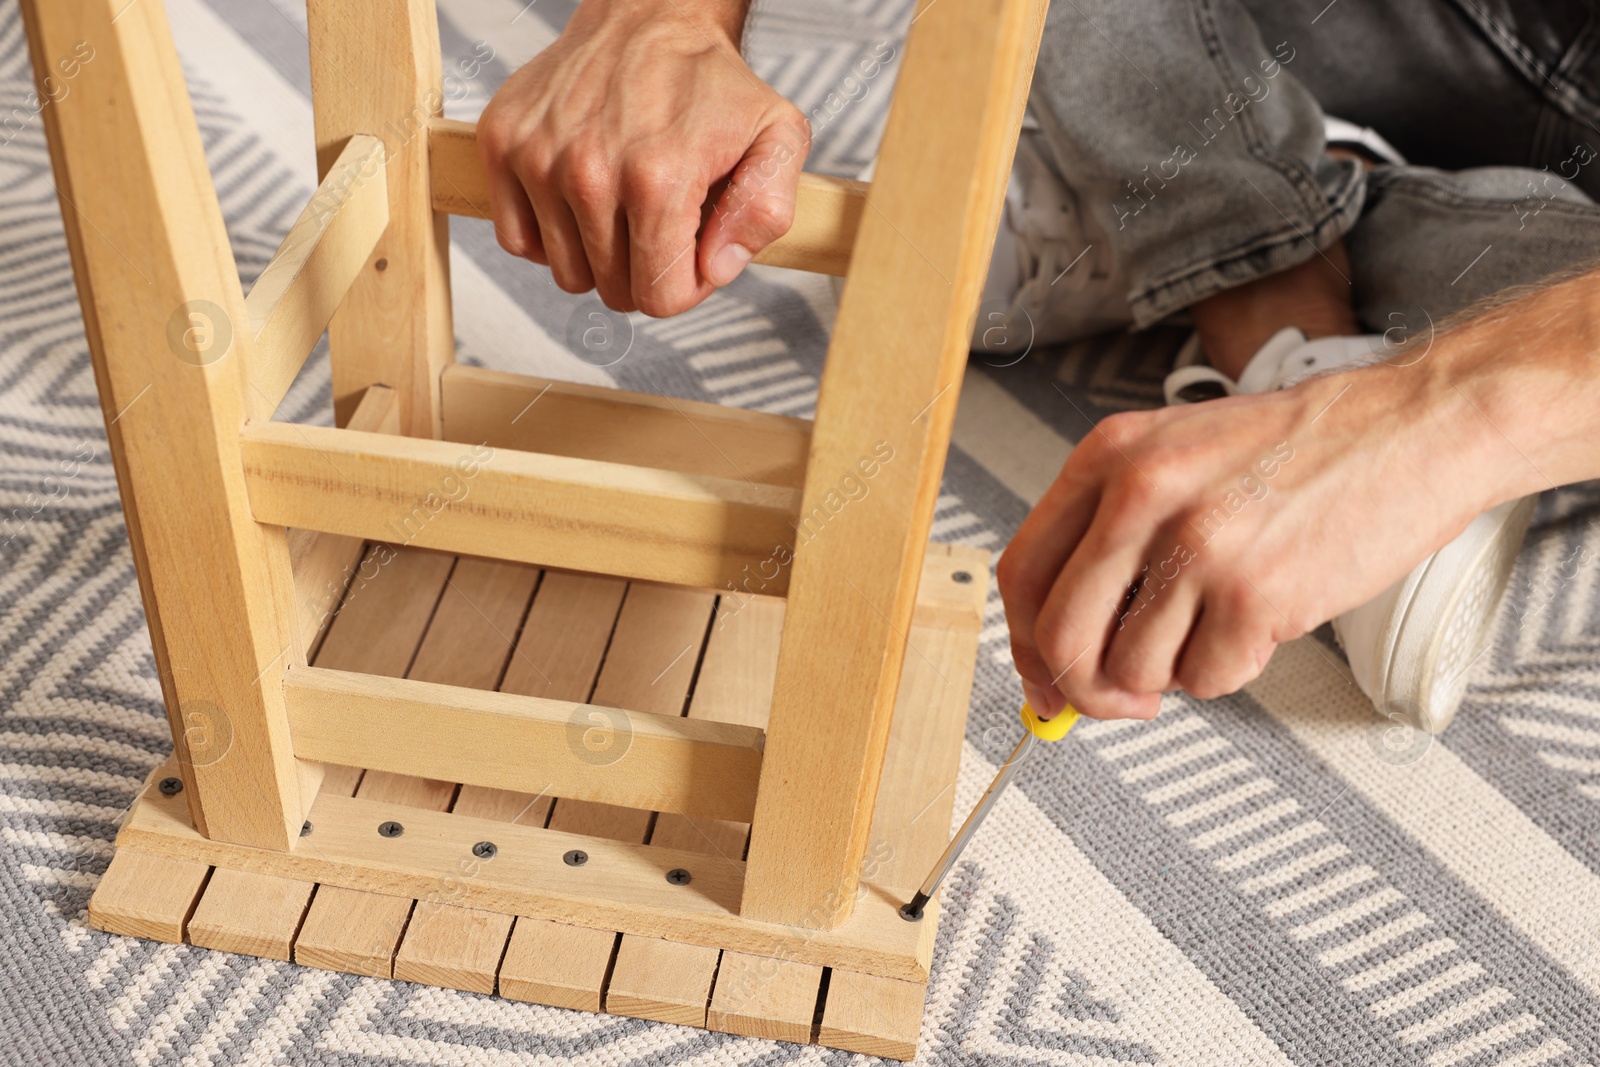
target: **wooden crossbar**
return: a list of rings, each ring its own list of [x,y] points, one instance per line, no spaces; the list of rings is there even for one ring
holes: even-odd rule
[[[870,185],[866,183],[804,172],[799,181],[794,222],[789,231],[757,255],[755,262],[839,276],[845,276]],[[484,172],[476,148],[476,123],[436,118],[428,124],[433,204],[436,210],[466,217],[489,218],[489,200]]]
[[[800,489],[804,483],[811,428],[810,420],[709,403],[554,380],[457,364],[442,372],[441,396],[444,439],[526,451],[579,457]]]
[[[246,313],[256,344],[247,373],[249,386],[248,407],[254,417],[267,418],[278,406],[390,222],[384,144],[375,137],[360,135],[351,138],[316,190],[245,299]]]
[[[701,818],[746,821],[753,815],[764,731],[756,727],[350,672],[308,666],[288,672],[283,684],[295,754],[300,758],[538,795],[592,801]]]
[[[793,489],[614,463],[340,429],[268,422],[246,426],[241,435],[241,453],[252,514],[259,523],[353,535],[371,540],[699,587],[730,588],[744,581],[747,569],[770,575],[761,591],[778,596],[787,586],[786,568],[773,562],[793,537],[800,493]]]

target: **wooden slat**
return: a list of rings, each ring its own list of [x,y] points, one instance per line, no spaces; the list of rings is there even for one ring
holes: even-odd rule
[[[595,705],[641,710],[665,717],[683,715],[715,602],[713,594],[636,582],[629,585],[591,701]],[[579,985],[605,975],[603,964],[609,963],[619,941],[614,937],[531,930],[532,939],[556,943],[567,953],[516,975],[526,982],[552,989],[565,998],[599,1001],[603,991],[609,1010],[620,1013],[627,999],[615,1003],[597,982],[590,988]],[[651,811],[563,798],[554,805],[549,828],[618,842],[641,843],[647,839],[653,817]],[[714,971],[716,949],[702,946],[671,945],[657,955],[670,965],[703,967],[707,954]],[[637,744],[638,736],[616,739],[610,722],[599,722],[608,745]],[[648,1011],[647,993],[629,1005]],[[592,757],[601,762],[608,756],[603,746]],[[518,921],[519,929],[533,920],[524,917]],[[616,965],[626,962],[619,954]]]
[[[850,255],[864,207],[865,184],[805,172],[799,182],[794,222],[789,231],[755,257],[758,263],[842,276],[848,268]],[[430,139],[433,173],[433,204],[437,211],[479,218],[489,218],[489,202],[483,169],[477,153],[475,123],[436,118],[431,122]]]
[[[925,0],[912,23],[875,174],[822,375],[802,516],[826,509],[827,525],[800,538],[791,575],[788,610],[748,861],[744,914],[766,921],[823,929],[844,921],[856,896],[919,580],[977,305],[995,235],[1046,0]],[[871,487],[860,500],[830,508],[847,473]]]
[[[190,941],[197,946],[285,961],[291,960],[294,935],[306,911],[315,887],[313,883],[253,873],[218,868],[214,872],[188,926]]]
[[[308,659],[315,653],[317,644],[341,604],[352,581],[358,574],[365,549],[362,538],[305,530],[289,530],[288,546],[295,585],[295,619],[302,646]],[[350,428],[382,433],[399,433],[398,408],[393,390],[375,384],[367,390],[351,419]]]
[[[88,907],[89,925],[106,932],[172,943],[182,943],[187,922],[210,872],[208,864],[145,854],[127,848],[119,848],[92,895]]]
[[[817,965],[728,951],[723,951],[706,1025],[711,1029],[753,1037],[804,1043],[811,1041],[823,968]]]
[[[318,667],[403,677],[412,665],[454,564],[453,558],[407,548],[374,545],[369,556],[374,577],[351,592],[323,642],[317,658]],[[391,976],[393,958],[412,909],[413,899],[364,892],[357,887],[319,884],[293,949],[296,962],[382,978]],[[357,797],[383,803],[387,819],[398,805],[445,811],[454,793],[454,785],[379,772],[364,775]],[[313,808],[313,833],[298,850],[304,856],[321,852],[333,828],[324,826]],[[439,886],[437,873],[429,885],[419,888],[415,896],[425,898]],[[363,829],[374,839],[378,820]],[[302,880],[322,882],[314,875]]]
[[[381,381],[397,390],[402,433],[424,437],[438,437],[438,374],[454,357],[448,266],[448,217],[432,210],[426,123],[442,112],[441,51],[434,0],[309,0],[306,9],[313,110],[319,175],[326,175],[352,136],[366,134],[384,140],[390,222],[328,327],[334,404],[338,424],[346,425],[364,389]]]
[[[585,702],[592,694],[629,585],[617,579],[546,571],[501,690]],[[613,931],[572,926],[543,919],[520,917],[516,921],[499,973],[499,992],[509,998],[581,1010],[600,1011],[603,986],[617,938]],[[635,817],[629,810],[578,802],[563,803],[565,821],[589,826],[597,836],[627,835],[629,828],[625,823],[619,831],[612,823]]]
[[[259,522],[326,531],[508,560],[706,587],[732,586],[747,568],[770,567],[775,548],[791,537],[798,493],[792,489],[594,461],[320,427],[267,423],[245,427],[240,439],[252,513]],[[769,593],[782,593],[786,570],[778,567]]]
[[[701,402],[553,380],[463,365],[452,365],[442,376],[443,439],[467,443],[484,443],[494,448],[574,457],[801,489],[811,431],[807,420]]]
[[[284,684],[296,754],[301,758],[537,794],[541,792],[639,809],[677,812],[710,819],[748,820],[754,809],[763,732],[753,727],[559,701],[404,679],[383,678],[312,667],[290,672]],[[626,747],[613,762],[600,760],[584,746],[595,730],[607,735],[614,729],[626,734]],[[464,665],[482,661],[476,652],[462,648],[453,661]]]
[[[409,675],[410,679],[450,686],[492,690],[500,683],[537,584],[540,573],[526,566],[479,559],[458,560]],[[511,930],[514,917],[457,906],[452,888],[456,880],[477,877],[481,864],[493,861],[470,855],[459,857],[457,866],[440,885],[440,892],[417,902],[394,961],[395,978],[488,994],[494,992],[496,971]],[[465,786],[451,810],[465,815],[514,821],[524,817],[537,800],[505,791],[478,789],[468,794]],[[392,732],[405,728],[395,721]],[[542,817],[529,825],[543,825]],[[477,739],[487,747],[490,739]]]
[[[817,1040],[819,1044],[867,1055],[908,1061],[915,1058],[927,993],[926,982],[913,982],[856,974],[847,975],[835,969],[830,983]]]
[[[764,597],[741,606],[732,598],[724,598],[719,604],[686,721],[742,723],[752,725],[765,721],[782,622],[782,601]],[[674,943],[626,934],[621,938],[606,998],[607,1009],[613,1013],[705,1027],[720,952],[714,948]],[[662,812],[649,838],[653,845],[701,853],[735,863],[742,858],[748,832],[748,823]]]
[[[783,624],[784,603],[776,598],[723,596],[691,707],[691,715],[764,725],[770,705]],[[822,972],[819,965],[723,951],[704,1024],[713,1029],[742,1035],[804,1043],[810,1039]],[[698,837],[718,849],[744,848],[749,830],[748,824],[694,822],[670,816],[660,817],[652,842],[683,847]]]
[[[718,949],[672,942],[634,935],[625,935],[620,942],[612,975],[605,994],[606,1009],[609,1013],[685,1025],[705,1027],[707,1005],[720,954]]]
[[[925,564],[917,623],[912,632],[884,767],[884,780],[894,787],[880,792],[873,820],[868,877],[878,885],[913,887],[924,877],[947,844],[981,619],[988,585],[988,554],[976,549],[931,544]],[[904,1060],[914,1059],[924,1010],[926,983],[833,969],[817,1040],[831,1047]],[[935,924],[936,913],[928,912],[921,924]],[[962,572],[974,579],[964,583],[954,579]]]
[[[602,992],[617,937],[612,932],[544,920],[519,917],[499,971],[499,994],[511,999],[591,1012],[601,1011]]]
[[[390,221],[383,145],[376,137],[357,135],[349,140],[246,297],[246,314],[257,345],[247,375],[251,391],[246,404],[254,417],[267,419],[276,410]]]
[[[212,837],[267,848],[291,847],[317,784],[318,769],[295,764],[278,686],[257,682],[286,663],[304,662],[294,637],[293,586],[284,529],[255,523],[244,507],[237,432],[245,417],[245,369],[252,357],[243,293],[164,8],[159,3],[128,8],[111,0],[30,0],[22,8],[37,76],[59,89],[58,61],[93,41],[94,62],[84,62],[66,95],[40,82],[39,95],[52,101],[42,112],[85,328],[126,513],[168,716],[193,817]]]

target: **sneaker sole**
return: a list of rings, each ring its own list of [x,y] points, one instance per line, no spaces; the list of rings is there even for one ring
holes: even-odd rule
[[[1419,566],[1396,587],[1381,630],[1373,666],[1374,686],[1362,686],[1383,714],[1398,717],[1434,734],[1443,731],[1453,718],[1465,692],[1471,668],[1480,658],[1528,527],[1537,498],[1532,496],[1497,507],[1474,520],[1462,534]]]

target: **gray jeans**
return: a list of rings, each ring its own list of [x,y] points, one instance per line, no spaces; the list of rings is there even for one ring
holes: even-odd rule
[[[1600,124],[1600,23],[1591,0],[1083,0],[1056,0],[1049,12],[1033,88],[1032,107],[1057,163],[1087,215],[1097,270],[1115,269],[1128,279],[1129,321],[1141,328],[1220,290],[1305,261],[1342,236],[1346,242],[1357,315],[1371,332],[1417,330],[1481,297],[1595,260],[1600,250]],[[1376,129],[1406,157],[1409,165],[1372,168],[1324,152],[1323,112]]]

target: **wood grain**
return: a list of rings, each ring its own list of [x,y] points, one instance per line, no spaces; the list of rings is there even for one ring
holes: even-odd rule
[[[449,279],[448,216],[432,210],[427,123],[442,114],[442,58],[434,0],[308,0],[306,30],[310,45],[310,74],[319,177],[325,177],[353,135],[373,135],[384,141],[390,222],[328,327],[336,420],[345,426],[367,386],[383,382],[397,391],[402,432],[417,437],[438,437],[438,373],[455,357]]]
[[[246,311],[256,350],[248,372],[248,407],[254,418],[269,419],[290,387],[389,223],[388,194],[382,141],[366,135],[352,136],[246,297]]]
[[[304,660],[294,636],[292,577],[284,529],[257,524],[241,505],[244,487],[237,432],[245,417],[245,369],[254,357],[242,289],[179,61],[162,4],[127,7],[109,0],[31,0],[22,7],[38,79],[56,74],[55,65],[93,42],[93,62],[81,62],[69,94],[40,85],[40,99],[60,98],[41,110],[88,341],[126,513],[169,720],[193,817],[212,837],[269,849],[290,848],[318,783],[319,768],[296,765],[275,672]]]
[[[454,559],[414,549],[375,545],[371,551],[371,579],[358,575],[316,658],[319,667],[401,677],[410,670],[454,565]],[[390,977],[393,973],[393,958],[411,913],[414,898],[365,892],[359,887],[319,884],[295,943],[295,962],[371,976]],[[386,820],[411,821],[407,806],[445,812],[456,792],[453,784],[373,771],[363,776],[356,796],[380,806],[358,833],[378,841],[377,826]],[[322,853],[333,830],[313,809],[314,830],[297,851],[306,856]],[[428,900],[440,883],[438,871],[414,896]],[[437,870],[453,869],[449,862]],[[314,876],[303,881],[324,882]]]
[[[899,887],[903,901],[937,860],[948,840],[982,612],[987,591],[988,554],[978,549],[929,545],[917,623],[912,632],[884,766],[884,780],[894,787],[880,792],[873,820],[865,877],[876,885]],[[817,1037],[822,1044],[870,1055],[909,1060],[915,1057],[924,1010],[926,983],[834,968]],[[937,924],[937,913],[929,910],[920,925]],[[956,580],[962,573],[974,577],[970,582]]]
[[[733,585],[746,569],[768,565],[775,547],[791,537],[798,492],[787,488],[566,457],[320,427],[266,423],[246,427],[241,436],[244,471],[253,516],[259,521],[508,560],[703,587]],[[781,572],[769,592],[782,592]]]
[[[89,922],[95,928],[111,933],[171,943],[183,943],[187,922],[210,872],[208,864],[145,854],[129,848],[118,848],[89,901]]]
[[[296,754],[301,758],[531,793],[547,792],[566,797],[714,819],[748,820],[754,809],[763,732],[754,727],[545,699],[406,679],[391,679],[312,667],[291,672],[284,684]],[[613,732],[626,733],[626,747],[613,761],[589,750],[590,738],[609,738]],[[479,653],[463,649],[452,659],[470,673]]]
[[[295,586],[295,617],[298,634],[307,658],[312,658],[322,637],[337,611],[365,555],[365,542],[357,537],[306,530],[290,529],[287,540]],[[367,390],[351,419],[350,428],[371,432],[398,433],[398,408],[393,390],[375,384]]]
[[[923,1],[911,25],[872,187],[824,366],[801,517],[825,510],[827,523],[798,537],[742,910],[750,918],[822,930],[848,917],[858,888],[920,576],[974,318],[996,232],[1046,0]],[[870,488],[846,505],[836,505],[846,478]]]
[[[442,376],[443,439],[493,447],[568,456],[798,489],[802,488],[811,426],[807,420],[683,399],[611,389],[454,364]]]

